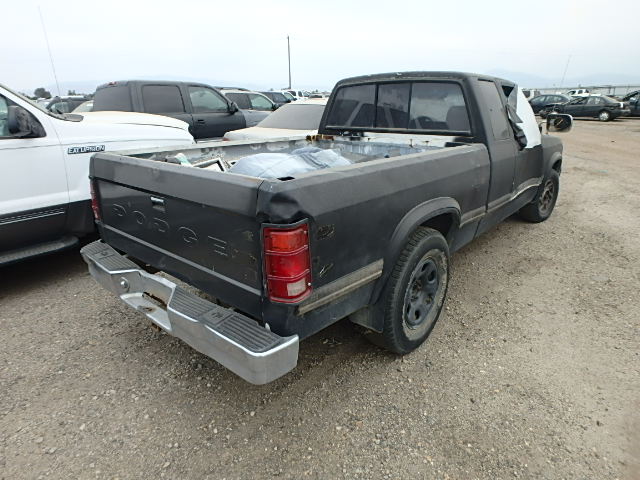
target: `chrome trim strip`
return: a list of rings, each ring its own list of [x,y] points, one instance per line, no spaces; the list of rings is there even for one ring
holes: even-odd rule
[[[509,195],[505,195],[489,203],[487,211],[487,214],[491,213],[497,209],[503,206],[512,201],[521,195],[526,191],[531,188],[537,187],[541,185],[543,177],[539,177],[530,179],[523,183],[519,186],[519,190]],[[506,197],[506,200],[502,200]]]
[[[317,308],[340,298],[369,283],[381,277],[383,266],[383,260],[380,259],[338,279],[314,291],[311,296],[298,306],[298,314],[303,315]]]
[[[0,225],[20,222],[25,221],[57,215],[64,214],[66,209],[61,208],[60,209],[38,212],[22,215],[7,217],[0,219]]]

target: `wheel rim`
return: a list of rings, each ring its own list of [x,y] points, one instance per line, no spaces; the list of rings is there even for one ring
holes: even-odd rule
[[[539,209],[541,214],[544,215],[548,213],[551,209],[554,201],[556,189],[554,182],[549,178],[545,183],[543,191],[539,199]]]
[[[599,116],[600,120],[601,120],[605,121],[609,119],[609,115],[608,112],[601,112]]]
[[[442,275],[434,257],[423,257],[423,259],[418,263],[411,276],[405,298],[404,309],[404,324],[410,329],[416,329],[424,325],[432,315],[434,309],[438,309],[439,298],[443,285],[443,280]]]

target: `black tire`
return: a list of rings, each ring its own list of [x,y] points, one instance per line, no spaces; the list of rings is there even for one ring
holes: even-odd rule
[[[532,202],[526,205],[519,210],[520,217],[527,221],[534,223],[539,223],[548,219],[551,215],[556,204],[559,192],[559,173],[552,169],[543,182],[539,189],[538,193]]]
[[[416,349],[426,340],[439,318],[447,292],[449,273],[449,251],[447,242],[440,232],[429,228],[420,227],[411,235],[394,268],[383,293],[384,319],[384,328],[381,334],[368,335],[373,342],[397,354],[406,354]]]
[[[607,111],[607,110],[603,110],[599,112],[598,117],[599,120],[605,122],[612,120],[610,112]]]

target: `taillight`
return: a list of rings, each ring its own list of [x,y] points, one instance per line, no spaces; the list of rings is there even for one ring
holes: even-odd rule
[[[95,221],[101,221],[101,214],[98,200],[97,196],[95,183],[92,179],[90,182],[91,205]]]
[[[275,302],[288,303],[296,303],[307,297],[312,292],[311,281],[310,259],[308,225],[304,224],[294,228],[284,228],[264,227],[263,232],[264,257],[266,280],[269,299]]]

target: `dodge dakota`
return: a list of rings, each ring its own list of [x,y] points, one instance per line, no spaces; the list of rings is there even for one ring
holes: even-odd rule
[[[93,155],[90,170],[94,214],[102,239],[83,248],[82,254],[94,279],[160,327],[252,383],[264,385],[296,367],[300,341],[344,317],[366,328],[371,341],[401,355],[415,350],[427,339],[441,313],[450,277],[450,255],[499,222],[516,213],[528,222],[541,222],[550,217],[558,197],[563,145],[557,137],[542,133],[522,92],[514,82],[482,75],[452,72],[410,72],[362,76],[339,81],[333,89],[316,136],[262,141],[217,142],[170,150],[162,148]],[[276,177],[233,173],[239,162],[257,154],[288,154],[305,150],[337,152],[347,164]],[[571,116],[559,114],[547,118],[547,132],[571,128]]]

